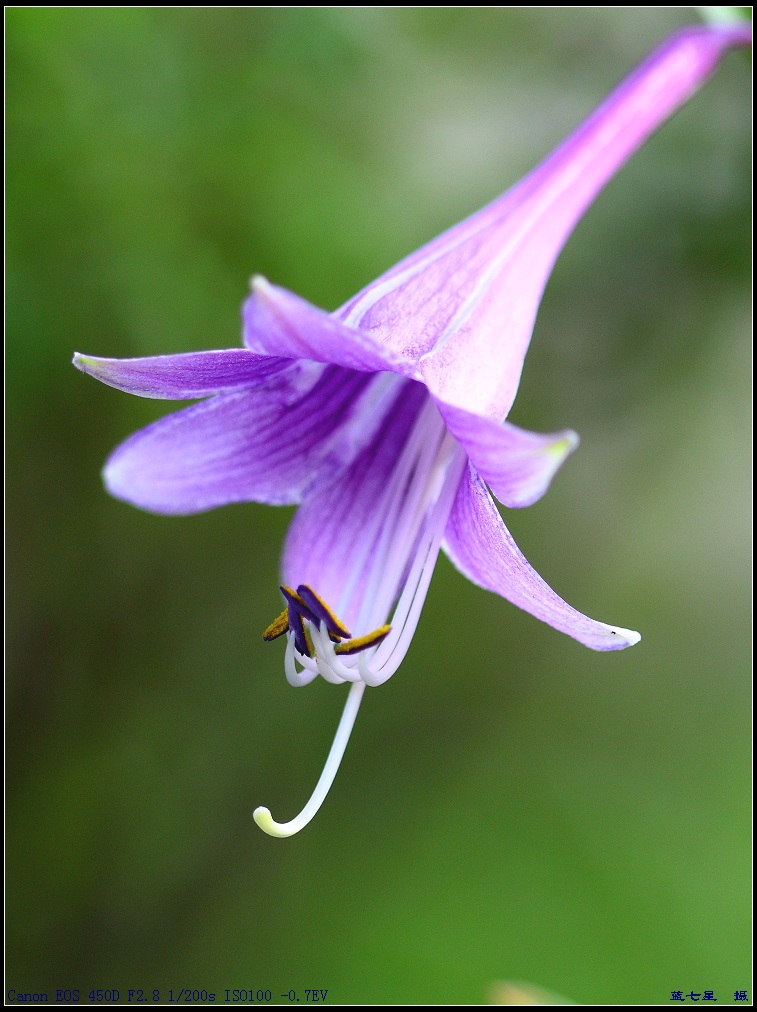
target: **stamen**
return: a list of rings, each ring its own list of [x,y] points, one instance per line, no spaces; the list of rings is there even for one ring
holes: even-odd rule
[[[352,635],[338,618],[326,602],[307,585],[303,584],[297,588],[297,593],[314,617],[316,625],[325,622],[328,631],[332,638],[347,639]]]
[[[285,608],[281,614],[266,628],[262,635],[263,641],[272,641],[287,632],[289,628],[288,609]]]
[[[308,608],[298,592],[292,588],[285,585],[281,585],[280,590],[289,604],[295,607],[299,614],[304,617],[308,617]]]
[[[291,588],[282,585],[280,588],[288,603],[287,613],[288,617],[288,625],[294,634],[297,651],[308,657],[312,656],[312,645],[307,634],[304,620],[309,618],[309,612],[299,594]]]
[[[303,622],[303,628],[305,640],[308,650],[307,656],[311,657],[315,657],[315,651],[310,633],[308,629],[308,625]]]
[[[345,751],[359,708],[365,688],[365,682],[357,681],[351,686],[342,716],[325,765],[320,778],[310,799],[298,816],[286,823],[279,823],[274,820],[269,809],[262,806],[255,809],[253,817],[258,826],[269,835],[280,838],[288,837],[294,835],[307,825],[317,813],[327,794],[334,780]]]
[[[295,645],[299,651],[307,657],[313,657],[313,644],[309,642],[309,638],[305,626],[305,618],[289,604],[288,610],[289,620],[289,627],[295,636]]]
[[[391,632],[392,625],[385,625],[363,636],[348,640],[335,646],[333,651],[338,655],[352,655],[377,645]]]
[[[294,637],[290,634],[286,647],[284,664],[286,679],[290,685],[296,688],[306,685],[313,681],[320,674],[317,663],[307,658],[302,658],[302,667],[299,671],[295,662],[295,650]]]
[[[325,631],[325,627],[323,623],[320,630],[315,627],[311,627],[316,645],[315,659],[318,667],[319,674],[329,683],[339,685],[343,684],[345,680],[337,669],[338,663],[334,654],[328,636]]]
[[[344,664],[334,653],[334,647],[325,627],[325,623],[321,623],[321,628],[311,627],[315,646],[318,670],[324,679],[333,684],[342,684],[346,681],[354,682],[359,679],[359,675]]]

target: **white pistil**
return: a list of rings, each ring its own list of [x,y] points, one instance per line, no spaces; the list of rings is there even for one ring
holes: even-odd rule
[[[261,806],[255,809],[253,816],[258,826],[269,835],[280,838],[288,837],[294,835],[307,825],[317,813],[333,782],[339,767],[351,733],[365,688],[365,683],[359,680],[351,686],[342,716],[325,765],[320,778],[310,799],[297,817],[286,823],[279,823],[274,820],[269,809]]]
[[[309,683],[319,674],[330,683],[352,682],[348,697],[324,770],[308,803],[297,817],[284,825],[274,821],[268,808],[256,808],[253,818],[267,834],[281,838],[295,834],[314,817],[330,789],[343,756],[366,685],[381,685],[397,670],[410,645],[428,589],[452,505],[468,458],[448,432],[432,400],[422,406],[410,435],[386,485],[383,500],[374,513],[375,523],[365,532],[355,557],[350,580],[335,611],[342,615],[366,567],[370,565],[355,628],[361,630],[384,626],[390,607],[401,590],[391,619],[392,631],[375,646],[351,655],[337,655],[325,622],[304,621],[312,643],[314,657],[304,656],[296,649],[294,634],[289,632],[285,657],[286,678],[294,687]]]

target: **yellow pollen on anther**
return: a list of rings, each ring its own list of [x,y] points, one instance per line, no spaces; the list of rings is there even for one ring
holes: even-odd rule
[[[315,651],[311,636],[309,632],[307,627],[303,625],[303,631],[308,650],[308,657],[312,657],[315,656]]]
[[[313,596],[320,606],[329,617],[335,628],[333,633],[329,632],[332,641],[335,641],[335,637],[347,638],[350,634],[346,627],[338,618],[331,607],[325,602],[323,598],[319,595],[308,585],[303,585],[300,587]]]
[[[264,641],[271,641],[286,633],[289,627],[288,616],[288,609],[285,609],[264,631],[262,637]]]
[[[296,602],[304,607],[307,607],[306,603],[296,590],[286,585],[281,585],[280,589],[286,596],[295,599]]]
[[[309,627],[312,624],[326,632],[334,646],[335,653],[342,655],[351,655],[378,645],[391,631],[391,625],[385,625],[361,637],[351,638],[347,628],[323,599],[310,586],[303,584],[297,590],[282,584],[280,588],[289,603],[288,607],[267,627],[263,634],[264,641],[271,641],[290,631],[295,634],[296,649],[301,650],[303,643],[305,656],[312,658],[316,655]],[[333,627],[326,630],[326,624]]]
[[[334,647],[335,654],[348,655],[356,653],[378,644],[386,637],[391,630],[391,625],[385,625],[363,636],[348,640]]]

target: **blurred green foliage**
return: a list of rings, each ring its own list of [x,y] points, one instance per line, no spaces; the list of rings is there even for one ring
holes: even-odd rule
[[[523,550],[543,576],[584,612],[643,631],[642,644],[618,655],[596,655],[466,582],[442,559],[412,651],[392,682],[368,693],[344,766],[320,817],[296,839],[272,841],[253,826],[251,808],[265,802],[279,819],[296,813],[316,780],[341,709],[343,691],[319,682],[297,692],[284,682],[281,651],[259,639],[277,609],[277,556],[291,512],[249,504],[182,520],[150,516],[107,498],[97,476],[102,460],[121,439],[167,409],[103,388],[70,368],[72,351],[121,356],[235,346],[248,275],[256,271],[331,309],[402,256],[506,188],[550,150],[657,40],[696,15],[688,8],[37,8],[7,9],[7,485],[8,491],[7,986],[23,991],[102,987],[271,989],[328,988],[331,1003],[483,1003],[495,980],[527,980],[581,1003],[667,1004],[672,990],[713,990],[721,1005],[749,984],[749,625],[750,124],[748,58],[731,54],[710,84],[647,144],[600,198],[567,246],[546,293],[512,420],[545,431],[575,426],[584,442],[542,503],[507,518]]]

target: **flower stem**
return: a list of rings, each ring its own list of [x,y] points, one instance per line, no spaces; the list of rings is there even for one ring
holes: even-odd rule
[[[334,780],[344,754],[360,705],[365,688],[365,683],[357,680],[351,686],[340,722],[338,727],[324,768],[310,799],[298,816],[286,823],[279,823],[274,820],[269,809],[262,806],[255,809],[253,817],[259,827],[270,836],[284,838],[296,834],[308,824],[319,810]]]

